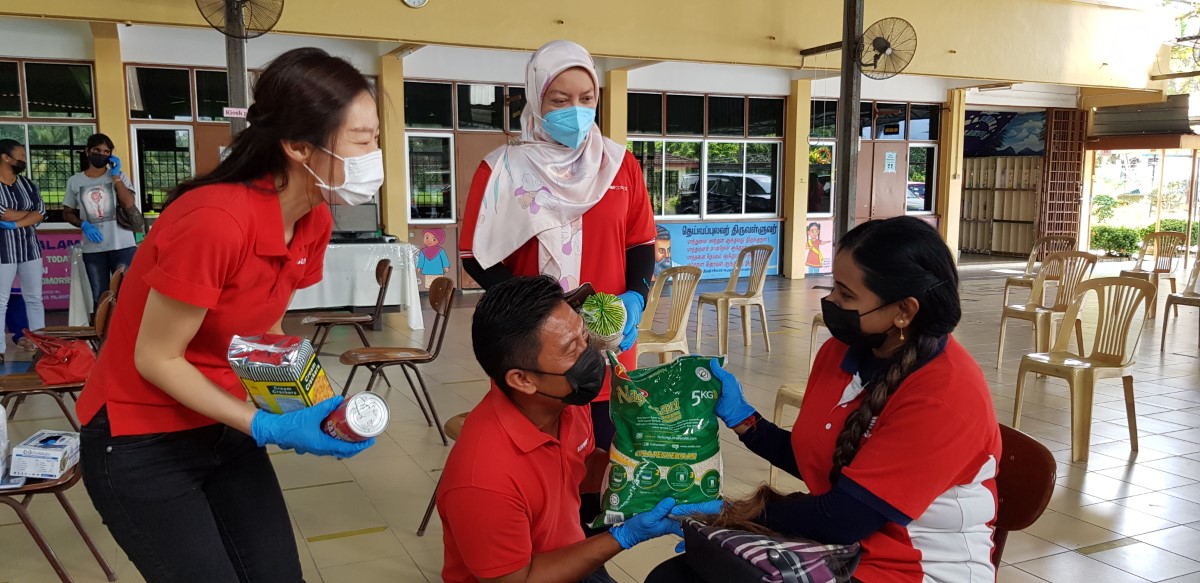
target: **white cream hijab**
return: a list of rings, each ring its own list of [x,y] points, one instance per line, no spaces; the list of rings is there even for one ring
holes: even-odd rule
[[[582,252],[582,216],[603,198],[621,166],[626,148],[602,136],[595,124],[579,148],[572,149],[555,141],[544,132],[540,112],[544,94],[553,80],[564,71],[578,66],[588,72],[599,94],[598,79],[590,53],[576,43],[561,40],[548,43],[534,53],[526,69],[526,103],[522,117],[522,143],[500,147],[485,158],[492,171],[484,193],[473,243],[473,255],[485,270],[502,261],[531,239],[538,240],[540,273],[555,277],[566,290],[579,286]]]

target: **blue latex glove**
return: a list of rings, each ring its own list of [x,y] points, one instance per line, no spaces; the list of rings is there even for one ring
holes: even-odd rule
[[[675,506],[675,499],[667,498],[659,502],[653,509],[633,516],[620,525],[612,527],[609,531],[623,549],[627,550],[640,543],[669,534],[683,535],[680,523],[668,515]]]
[[[631,290],[620,294],[618,297],[623,303],[626,313],[626,319],[625,326],[623,330],[623,339],[619,346],[620,351],[623,352],[630,349],[636,341],[638,331],[637,327],[640,322],[645,306],[645,299],[640,293]]]
[[[730,373],[721,368],[719,360],[715,358],[710,363],[710,367],[714,376],[721,382],[722,388],[716,407],[716,414],[727,427],[735,427],[756,413],[755,409],[745,400],[740,382]]]
[[[103,241],[103,236],[97,227],[86,221],[81,223],[81,229],[88,240],[94,243],[99,243]]]
[[[274,444],[285,449],[292,449],[301,454],[332,455],[341,458],[349,458],[372,446],[375,442],[374,438],[361,442],[348,442],[337,439],[325,433],[321,428],[321,422],[344,401],[341,396],[335,396],[310,407],[281,415],[259,410],[252,419],[251,434],[259,446]]]
[[[715,500],[713,501],[699,503],[678,505],[673,508],[670,513],[671,517],[678,518],[694,516],[715,515],[719,514],[723,508],[725,504],[723,500]],[[675,553],[681,553],[686,550],[684,541],[680,541],[675,548]]]
[[[0,228],[9,230],[13,230],[17,229],[16,223],[12,221],[0,221]]]
[[[116,177],[120,176],[122,172],[122,163],[120,159],[114,155],[110,155],[109,161],[112,165],[110,172],[111,176]]]

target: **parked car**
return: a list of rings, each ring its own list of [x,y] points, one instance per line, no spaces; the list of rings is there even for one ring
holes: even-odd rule
[[[707,212],[713,214],[733,214],[742,213],[743,178],[745,193],[745,213],[776,213],[776,197],[773,187],[773,177],[762,174],[723,173],[708,173],[707,178]],[[699,214],[700,199],[698,187],[699,174],[687,174],[682,177],[680,184],[681,199],[678,210],[679,214]]]
[[[906,203],[906,207],[908,211],[922,211],[927,210],[925,199],[926,184],[918,182],[909,182],[907,186]]]

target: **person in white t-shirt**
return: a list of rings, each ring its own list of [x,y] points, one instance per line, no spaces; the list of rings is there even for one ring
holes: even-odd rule
[[[83,231],[82,245],[83,257],[92,292],[93,306],[97,305],[101,294],[108,289],[110,276],[121,266],[129,267],[137,246],[133,232],[123,228],[116,221],[117,207],[136,208],[136,197],[129,178],[122,170],[122,162],[113,152],[113,142],[105,134],[94,134],[88,138],[85,153],[84,170],[68,178],[64,200],[64,217],[67,222]]]

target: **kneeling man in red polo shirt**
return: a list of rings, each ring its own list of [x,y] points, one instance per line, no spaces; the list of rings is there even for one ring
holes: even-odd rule
[[[605,380],[607,365],[599,352],[590,346],[582,319],[565,301],[562,287],[551,277],[516,277],[490,288],[477,305],[472,325],[474,355],[493,383],[489,392],[467,417],[461,434],[449,456],[438,488],[437,505],[444,527],[445,560],[442,576],[446,582],[611,582],[602,565],[624,549],[666,534],[682,535],[680,524],[668,516],[675,503],[669,498],[606,533],[585,539],[579,520],[580,491],[597,492],[607,461],[607,452],[594,446],[588,403],[596,397]]]

